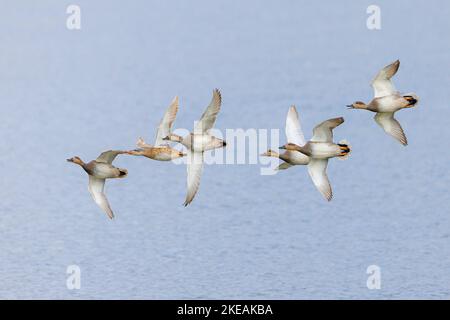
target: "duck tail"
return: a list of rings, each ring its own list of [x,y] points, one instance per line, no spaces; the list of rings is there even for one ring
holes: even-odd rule
[[[352,147],[351,146],[349,142],[345,140],[341,140],[338,144],[341,150],[341,155],[337,158],[340,160],[347,160],[350,155]]]
[[[410,107],[417,106],[417,105],[419,101],[419,96],[414,93],[406,93],[408,94],[404,94],[403,97],[408,103],[407,107]]]
[[[125,169],[119,168],[119,177],[117,178],[123,178],[127,176],[128,175],[128,171]]]

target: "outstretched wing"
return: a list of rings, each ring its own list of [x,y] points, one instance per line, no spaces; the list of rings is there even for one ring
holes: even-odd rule
[[[96,160],[98,162],[106,163],[111,164],[117,156],[117,155],[126,153],[125,151],[115,150],[110,150],[102,153],[100,155]]]
[[[190,204],[194,198],[199,188],[202,171],[203,165],[203,152],[193,152],[192,150],[188,150],[187,155],[187,192],[186,199],[184,203],[184,207]]]
[[[332,130],[344,122],[344,118],[340,117],[339,118],[335,118],[327,120],[323,122],[316,126],[313,130],[313,136],[310,141],[317,142],[333,142],[333,135]]]
[[[288,143],[293,143],[300,146],[304,146],[306,143],[303,132],[300,125],[298,113],[295,106],[291,106],[288,112],[286,120],[286,126],[285,131],[287,138]]]
[[[371,84],[374,90],[374,95],[376,98],[379,97],[387,96],[396,92],[397,92],[391,78],[394,74],[395,75],[398,70],[400,65],[400,61],[396,59],[396,61],[389,65],[383,68],[376,76],[372,81]]]
[[[332,198],[332,191],[331,187],[326,171],[327,166],[328,162],[328,159],[311,159],[308,165],[308,171],[311,178],[314,184],[319,191],[325,198],[326,200],[330,201]]]
[[[93,199],[100,208],[107,214],[110,219],[114,219],[114,215],[104,192],[104,189],[105,179],[101,179],[91,176],[89,176],[89,184],[88,189]]]
[[[176,96],[172,101],[166,112],[163,117],[158,127],[156,137],[155,146],[167,145],[167,142],[162,139],[166,137],[170,134],[172,125],[175,120],[178,110],[179,105],[178,96]]]
[[[200,134],[205,133],[213,127],[220,109],[222,100],[220,91],[218,89],[214,89],[213,94],[212,100],[200,119],[195,126],[194,131],[195,134]]]
[[[384,131],[393,137],[397,140],[402,144],[406,146],[407,144],[407,139],[402,128],[400,124],[394,117],[394,113],[390,112],[391,113],[377,113],[374,118],[378,125],[384,129]]]

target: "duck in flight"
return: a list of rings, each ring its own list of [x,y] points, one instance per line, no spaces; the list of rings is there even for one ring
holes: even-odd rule
[[[158,127],[156,135],[156,140],[153,146],[146,143],[143,138],[139,138],[137,142],[138,149],[128,151],[127,154],[138,156],[143,156],[154,160],[163,161],[168,161],[185,156],[185,154],[175,149],[171,148],[167,142],[162,139],[170,134],[172,125],[175,120],[178,109],[179,104],[177,95],[172,101],[162,119]]]
[[[213,149],[225,147],[226,143],[224,140],[217,138],[210,134],[209,132],[213,127],[221,107],[222,98],[219,90],[215,89],[213,92],[213,96],[211,101],[199,121],[194,125],[194,131],[184,137],[179,136],[172,133],[162,139],[180,143],[187,148],[187,193],[184,206],[186,206],[190,204],[198,191],[203,167],[204,152]]]
[[[376,122],[385,132],[393,137],[406,147],[407,143],[407,138],[399,122],[395,119],[394,114],[399,110],[416,106],[420,98],[414,93],[402,94],[397,91],[391,79],[397,72],[401,63],[398,59],[396,61],[382,69],[373,80],[371,84],[374,90],[374,98],[367,105],[363,102],[359,101],[347,106],[351,109],[359,109],[368,110],[376,113],[374,118]]]
[[[87,163],[83,162],[78,156],[73,157],[66,160],[82,167],[89,177],[89,182],[88,189],[93,199],[100,208],[107,214],[110,219],[114,219],[114,215],[104,191],[105,181],[106,179],[117,178],[123,178],[127,176],[127,170],[125,169],[114,167],[112,164],[117,155],[126,153],[126,151],[110,150],[108,151],[102,152],[98,158]]]
[[[295,144],[299,146],[304,146],[306,143],[303,132],[300,125],[298,113],[294,105],[289,108],[289,110],[286,119],[285,133],[287,138],[287,142]],[[284,170],[296,165],[307,165],[310,159],[309,156],[297,151],[285,150],[285,152],[280,154],[279,153],[269,149],[269,150],[262,154],[261,156],[265,156],[278,158],[284,161],[278,166],[276,170]]]
[[[347,159],[351,151],[349,144],[345,141],[342,141],[337,144],[333,143],[333,134],[332,130],[344,122],[344,118],[340,117],[338,118],[330,119],[323,122],[316,126],[313,130],[313,138],[302,146],[292,143],[288,143],[279,148],[291,151],[297,151],[309,157],[308,170],[310,176],[314,184],[321,194],[329,201],[332,199],[332,190],[326,171],[329,158],[337,157],[342,160]]]

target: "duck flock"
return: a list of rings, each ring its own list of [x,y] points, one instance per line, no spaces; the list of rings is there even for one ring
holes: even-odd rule
[[[123,154],[137,156],[142,156],[159,161],[168,161],[187,156],[187,193],[184,205],[186,206],[192,202],[199,188],[205,151],[226,147],[226,142],[208,133],[213,127],[222,104],[222,98],[219,90],[215,89],[210,103],[191,133],[183,137],[173,134],[171,129],[177,113],[179,104],[178,97],[174,98],[163,117],[157,129],[156,140],[154,145],[147,144],[142,138],[138,138],[137,145],[138,149],[126,151],[118,150],[111,150],[101,153],[98,158],[86,163],[76,156],[66,160],[82,167],[89,177],[88,189],[97,205],[112,219],[114,215],[105,194],[105,179],[122,178],[127,176],[127,170],[113,166],[113,162],[117,156]],[[287,138],[287,143],[279,148],[285,151],[281,154],[270,149],[261,156],[276,157],[283,161],[276,170],[284,170],[296,165],[306,165],[310,176],[317,189],[329,202],[332,198],[332,189],[326,171],[328,160],[335,157],[341,160],[347,159],[351,151],[351,146],[344,139],[336,144],[333,140],[333,129],[345,122],[343,117],[326,120],[314,128],[312,138],[307,142],[303,134],[295,106],[291,106],[287,114],[285,131]],[[381,70],[371,82],[374,92],[374,98],[368,103],[357,101],[346,107],[350,109],[358,109],[367,110],[375,113],[374,119],[384,131],[406,146],[407,138],[399,122],[395,119],[394,114],[399,110],[416,106],[419,99],[417,95],[413,93],[402,94],[396,90],[391,79],[399,69],[401,61],[397,60]],[[186,154],[171,147],[169,143],[179,143],[185,147]]]

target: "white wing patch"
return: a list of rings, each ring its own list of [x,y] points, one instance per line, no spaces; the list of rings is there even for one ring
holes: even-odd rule
[[[385,132],[392,136],[402,144],[406,146],[407,144],[407,139],[402,128],[400,124],[394,117],[394,113],[390,112],[391,113],[377,113],[374,118],[375,120],[379,125],[379,126],[383,128]]]
[[[213,127],[221,107],[222,100],[220,91],[218,89],[214,89],[212,99],[210,103],[200,119],[195,126],[194,130],[194,134],[201,134],[205,133]]]
[[[93,199],[100,208],[107,214],[110,219],[114,219],[114,215],[108,201],[104,192],[104,189],[105,179],[101,179],[91,176],[89,176],[89,184],[88,189],[91,194]]]
[[[125,153],[124,151],[114,150],[110,150],[102,153],[100,155],[96,160],[98,162],[112,164],[112,163],[117,156],[117,155]]]
[[[311,159],[308,165],[308,171],[313,182],[316,187],[319,191],[325,198],[326,200],[330,201],[332,198],[332,191],[331,187],[326,171],[328,160],[326,159]]]
[[[193,152],[192,150],[188,150],[187,155],[187,192],[186,199],[184,203],[184,207],[190,204],[194,198],[199,188],[202,173],[203,165],[203,152]]]
[[[335,118],[327,120],[323,122],[316,126],[313,130],[313,136],[310,141],[317,142],[333,142],[333,135],[332,130],[344,122],[344,118],[340,117],[339,118]]]
[[[291,106],[288,112],[286,120],[286,126],[285,131],[287,138],[288,143],[293,143],[300,146],[304,146],[306,143],[303,132],[300,125],[298,113],[295,106]]]
[[[398,71],[400,65],[400,61],[396,59],[396,61],[389,65],[383,68],[376,76],[373,80],[371,84],[374,90],[374,94],[375,98],[387,96],[397,92],[393,83],[390,78]]]
[[[171,129],[172,125],[175,120],[178,111],[179,103],[178,96],[176,96],[172,101],[162,119],[158,127],[156,136],[155,145],[155,146],[168,145],[167,141],[164,141],[163,138],[167,137],[171,133]]]

